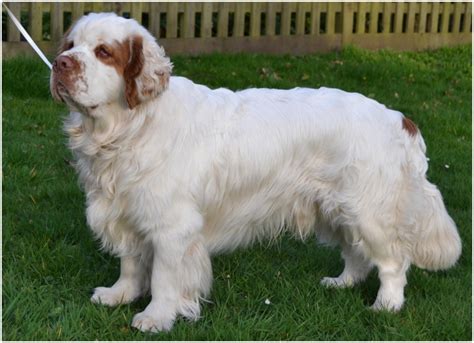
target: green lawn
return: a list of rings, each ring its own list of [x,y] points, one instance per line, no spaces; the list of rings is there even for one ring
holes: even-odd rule
[[[129,328],[132,316],[144,308],[150,298],[112,309],[91,304],[89,298],[94,287],[113,284],[119,273],[119,261],[101,252],[85,224],[84,196],[78,186],[76,175],[66,161],[72,157],[65,146],[66,139],[61,130],[62,119],[68,111],[64,105],[53,102],[49,93],[49,72],[39,59],[16,59],[3,62],[3,340],[366,340],[471,340],[471,46],[419,53],[369,52],[351,48],[339,53],[306,56],[224,55],[173,58],[174,73],[213,87],[227,87],[235,90],[251,87],[291,88],[296,86],[317,87],[324,86],[359,92],[401,111],[417,123],[426,140],[430,162],[429,179],[440,187],[449,212],[459,227],[463,242],[463,253],[458,265],[447,272],[430,273],[413,267],[409,272],[405,307],[399,314],[375,313],[367,308],[374,301],[379,284],[375,270],[366,282],[352,289],[336,290],[323,288],[318,282],[323,276],[339,274],[344,266],[338,250],[319,246],[312,240],[303,243],[286,237],[273,246],[264,245],[213,258],[214,284],[209,303],[203,304],[202,319],[193,324],[179,319],[170,333],[154,335],[141,333]]]

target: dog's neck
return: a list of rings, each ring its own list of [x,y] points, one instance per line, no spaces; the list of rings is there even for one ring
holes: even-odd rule
[[[96,136],[108,135],[118,128],[124,122],[129,122],[137,110],[131,110],[122,104],[116,102],[98,106],[97,109],[81,111],[82,119],[85,131],[90,134]]]
[[[69,137],[69,145],[72,150],[81,151],[91,157],[107,151],[107,155],[120,149],[126,149],[130,142],[142,133],[143,129],[146,128],[147,117],[138,107],[132,110],[117,103],[113,103],[99,106],[93,113],[82,111],[71,111],[69,117],[65,122],[65,130]]]

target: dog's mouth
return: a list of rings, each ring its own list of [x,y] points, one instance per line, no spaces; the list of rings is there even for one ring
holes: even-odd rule
[[[51,92],[54,99],[60,102],[66,103],[70,107],[75,110],[89,115],[91,111],[95,110],[100,106],[97,104],[86,106],[79,103],[75,100],[67,86],[59,80],[53,78],[53,83],[51,88]]]
[[[74,99],[69,90],[64,84],[64,83],[58,80],[54,80],[53,85],[51,90],[53,98],[58,101],[61,102],[65,103],[71,107],[75,109],[77,109],[81,108],[80,104],[77,103]]]
[[[69,93],[66,87],[59,81],[53,76],[53,78],[51,86],[51,93],[53,97],[56,101],[62,102],[66,102],[64,97],[68,96],[69,97],[70,97]]]

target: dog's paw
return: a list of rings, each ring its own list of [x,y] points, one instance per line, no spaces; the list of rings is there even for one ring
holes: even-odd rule
[[[136,288],[123,286],[119,287],[114,286],[112,287],[99,287],[95,288],[91,300],[93,303],[105,305],[110,306],[116,306],[122,304],[127,304],[133,301],[140,296],[140,292]]]
[[[404,302],[403,299],[399,300],[400,299],[381,299],[377,298],[373,305],[369,307],[371,310],[376,311],[385,311],[392,312],[394,313],[399,312],[402,307]]]
[[[151,332],[155,333],[163,331],[170,331],[173,325],[174,321],[174,317],[169,317],[151,314],[146,311],[144,311],[135,315],[132,321],[132,327],[133,327],[143,332]]]
[[[354,286],[354,282],[352,278],[343,278],[339,276],[340,277],[324,277],[320,282],[320,284],[326,287],[331,288],[346,288]]]

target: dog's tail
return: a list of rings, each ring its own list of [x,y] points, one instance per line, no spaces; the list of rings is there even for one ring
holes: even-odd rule
[[[434,270],[446,269],[454,265],[457,261],[461,253],[461,240],[454,222],[447,212],[445,207],[439,190],[425,179],[423,184],[421,197],[423,206],[421,207],[417,217],[418,234],[413,245],[413,261],[415,265],[423,269]]]
[[[412,217],[414,230],[413,242],[411,242],[413,263],[420,268],[431,270],[447,269],[456,263],[461,253],[461,240],[454,222],[447,212],[440,192],[436,186],[427,181],[426,174],[428,166],[425,154],[426,146],[420,133],[411,121],[404,119],[404,129],[408,128],[409,140],[407,152],[409,169],[408,173],[411,177],[410,197],[405,205],[410,207],[408,211]]]

